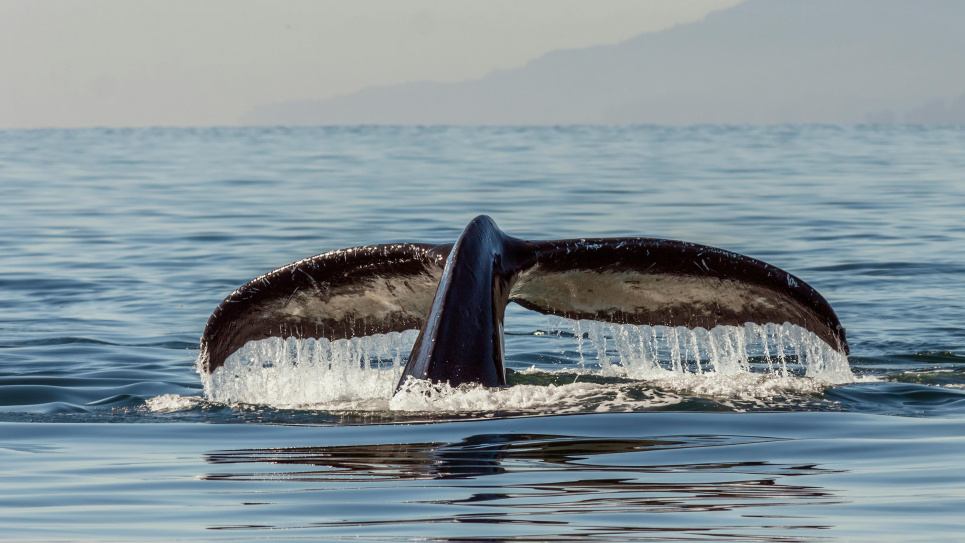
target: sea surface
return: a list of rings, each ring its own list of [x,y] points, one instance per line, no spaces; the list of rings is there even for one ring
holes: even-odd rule
[[[900,126],[494,127],[368,127],[30,130],[0,131],[0,539],[14,541],[827,541],[961,541],[965,536],[965,128]],[[336,342],[270,340],[248,344],[217,379],[202,379],[195,369],[199,337],[211,312],[227,294],[250,279],[296,260],[334,249],[388,242],[451,243],[474,216],[488,214],[509,235],[527,239],[640,236],[676,239],[720,247],[766,261],[801,277],[826,297],[847,329],[851,356],[835,357],[799,329],[782,324],[702,330],[617,326],[552,318],[511,305],[506,316],[507,363],[513,385],[505,389],[426,387],[418,384],[392,395],[414,332]]]

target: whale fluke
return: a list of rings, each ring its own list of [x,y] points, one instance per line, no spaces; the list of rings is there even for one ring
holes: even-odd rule
[[[503,319],[509,301],[546,314],[627,324],[714,328],[718,325],[789,323],[805,328],[842,354],[849,352],[844,329],[828,302],[803,280],[759,260],[712,247],[678,241],[647,238],[611,238],[529,242],[508,236],[487,216],[476,217],[452,245],[415,244],[376,245],[329,252],[293,263],[255,279],[230,294],[211,315],[201,339],[201,368],[210,374],[246,342],[271,337],[320,338],[337,339],[412,329],[420,330],[398,386],[410,377],[452,384],[479,383],[488,386],[505,385]]]

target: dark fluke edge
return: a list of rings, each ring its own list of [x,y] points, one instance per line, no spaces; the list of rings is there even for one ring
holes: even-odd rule
[[[710,329],[718,325],[789,323],[808,329],[843,355],[849,352],[844,329],[829,304],[818,292],[797,277],[761,261],[716,248],[686,242],[646,238],[611,238],[530,242],[507,236],[486,216],[476,217],[452,245],[412,244],[377,245],[334,251],[302,260],[256,278],[230,294],[214,311],[201,338],[201,368],[210,374],[248,341],[277,337],[337,339],[420,328],[399,385],[411,377],[452,384],[479,383],[488,386],[505,385],[503,334],[503,314],[509,301],[545,314],[626,324],[701,327]]]

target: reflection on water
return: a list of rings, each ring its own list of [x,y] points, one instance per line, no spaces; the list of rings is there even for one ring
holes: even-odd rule
[[[218,451],[204,455],[208,463],[223,469],[201,477],[205,481],[231,482],[260,497],[250,505],[268,508],[258,528],[298,528],[324,531],[352,527],[362,533],[390,525],[400,527],[433,523],[436,534],[440,523],[475,523],[473,531],[457,530],[440,540],[479,539],[496,540],[566,540],[578,538],[635,540],[713,538],[755,541],[798,541],[786,532],[787,528],[802,529],[802,540],[812,540],[829,527],[800,512],[845,501],[830,490],[799,477],[832,473],[815,465],[783,465],[760,460],[759,452],[744,460],[713,453],[724,449],[755,451],[755,447],[781,439],[743,436],[666,436],[650,439],[618,439],[529,434],[479,434],[451,443],[435,442],[253,449]],[[296,502],[302,506],[314,503],[318,509],[310,524],[285,524],[271,510],[281,506],[291,508]],[[331,509],[341,496],[352,502],[368,491],[378,492],[381,511],[373,512],[369,503]],[[213,527],[219,529],[253,529],[253,524]],[[387,539],[410,539],[399,532]],[[239,488],[227,485],[225,492],[238,492]],[[714,455],[727,459],[713,462]]]

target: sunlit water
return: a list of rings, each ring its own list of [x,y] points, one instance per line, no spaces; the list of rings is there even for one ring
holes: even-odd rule
[[[0,440],[3,537],[16,540],[224,539],[511,540],[955,541],[965,528],[964,438],[965,386],[965,129],[955,128],[875,127],[706,127],[685,128],[419,128],[56,130],[0,132]],[[828,299],[847,328],[853,354],[847,360],[798,327],[776,325],[698,329],[623,326],[550,318],[511,305],[505,318],[509,388],[449,387],[411,381],[393,394],[416,332],[338,341],[267,340],[247,345],[210,377],[195,372],[198,338],[211,311],[230,290],[270,269],[331,249],[393,241],[452,242],[469,219],[485,212],[510,235],[530,239],[644,235],[692,241],[733,250],[775,264],[806,280]]]

